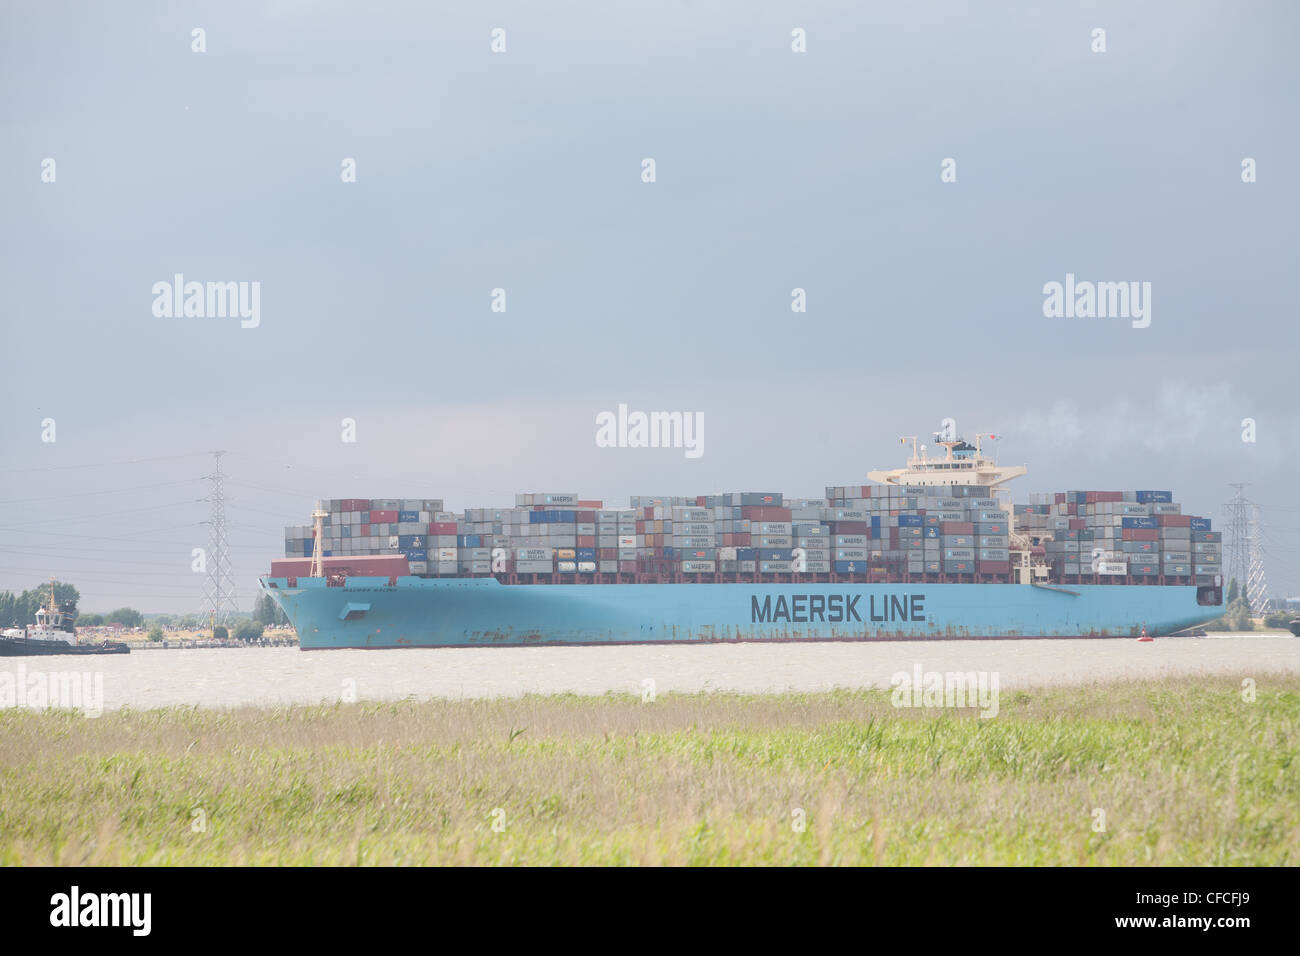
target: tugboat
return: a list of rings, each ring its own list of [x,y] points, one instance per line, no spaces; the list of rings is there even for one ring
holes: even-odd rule
[[[34,627],[5,629],[0,635],[0,657],[53,655],[126,654],[131,650],[124,642],[110,641],[80,644],[74,626],[76,611],[71,601],[60,606],[55,599],[53,578],[51,579],[49,603],[38,610]]]

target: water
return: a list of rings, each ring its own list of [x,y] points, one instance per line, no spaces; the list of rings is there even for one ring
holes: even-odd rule
[[[339,701],[353,685],[358,700],[516,696],[527,692],[601,694],[610,691],[642,693],[644,679],[653,679],[655,692],[712,690],[765,691],[889,687],[892,674],[921,665],[925,671],[997,671],[1001,690],[1117,679],[1200,674],[1260,675],[1279,672],[1300,673],[1300,640],[1290,636],[1222,636],[1195,639],[1162,638],[1145,645],[1129,639],[1087,640],[952,641],[917,643],[722,644],[689,646],[550,647],[300,651],[294,648],[151,650],[124,656],[3,659],[0,674],[32,674],[71,671],[103,674],[103,708],[152,708],[170,705],[231,706]]]

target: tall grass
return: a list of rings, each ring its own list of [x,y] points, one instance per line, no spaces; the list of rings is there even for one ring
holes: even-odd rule
[[[662,695],[654,704],[619,695],[214,710],[191,708],[112,712],[94,720],[69,712],[0,711],[0,863],[14,864],[1294,864],[1300,860],[1300,676],[1258,677],[1257,700],[1243,701],[1239,681],[1225,678],[1180,679],[1003,694],[999,717],[982,721],[972,711],[896,710],[881,691],[772,695]]]

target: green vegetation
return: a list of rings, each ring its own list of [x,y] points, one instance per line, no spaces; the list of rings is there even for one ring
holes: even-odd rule
[[[126,627],[144,627],[147,618],[140,612],[130,608],[120,608],[107,613],[94,613],[79,615],[76,622],[78,626],[104,626],[115,623],[119,623]],[[166,626],[166,622],[156,619],[151,622]]]
[[[1238,597],[1226,605],[1225,614],[1216,624],[1224,629],[1238,631],[1249,631],[1254,630],[1251,608],[1244,598]]]
[[[229,635],[228,629],[223,625],[215,625],[213,628],[213,638],[217,640],[224,640],[228,639]]]
[[[999,717],[985,721],[971,712],[894,709],[887,691],[770,695],[664,695],[651,704],[629,695],[382,703],[224,710],[190,708],[110,712],[95,720],[73,712],[0,711],[0,864],[834,864],[1295,865],[1300,858],[1300,677],[1255,675],[1255,696],[1243,695],[1240,678],[1214,677],[1003,693]]]
[[[243,642],[249,642],[261,639],[264,629],[263,624],[259,622],[250,620],[240,620],[235,624],[233,635],[236,640]]]
[[[148,640],[151,642],[162,642],[164,639],[164,632],[161,625],[154,623],[149,629],[147,633]]]
[[[287,625],[287,617],[277,603],[265,592],[259,594],[254,607],[253,620],[262,623],[266,628]]]

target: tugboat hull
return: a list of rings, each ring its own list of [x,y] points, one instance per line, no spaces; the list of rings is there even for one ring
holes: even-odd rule
[[[9,637],[0,637],[0,657],[53,656],[74,656],[130,653],[129,645],[121,642],[108,641],[96,644],[82,644],[74,645],[56,641]]]

